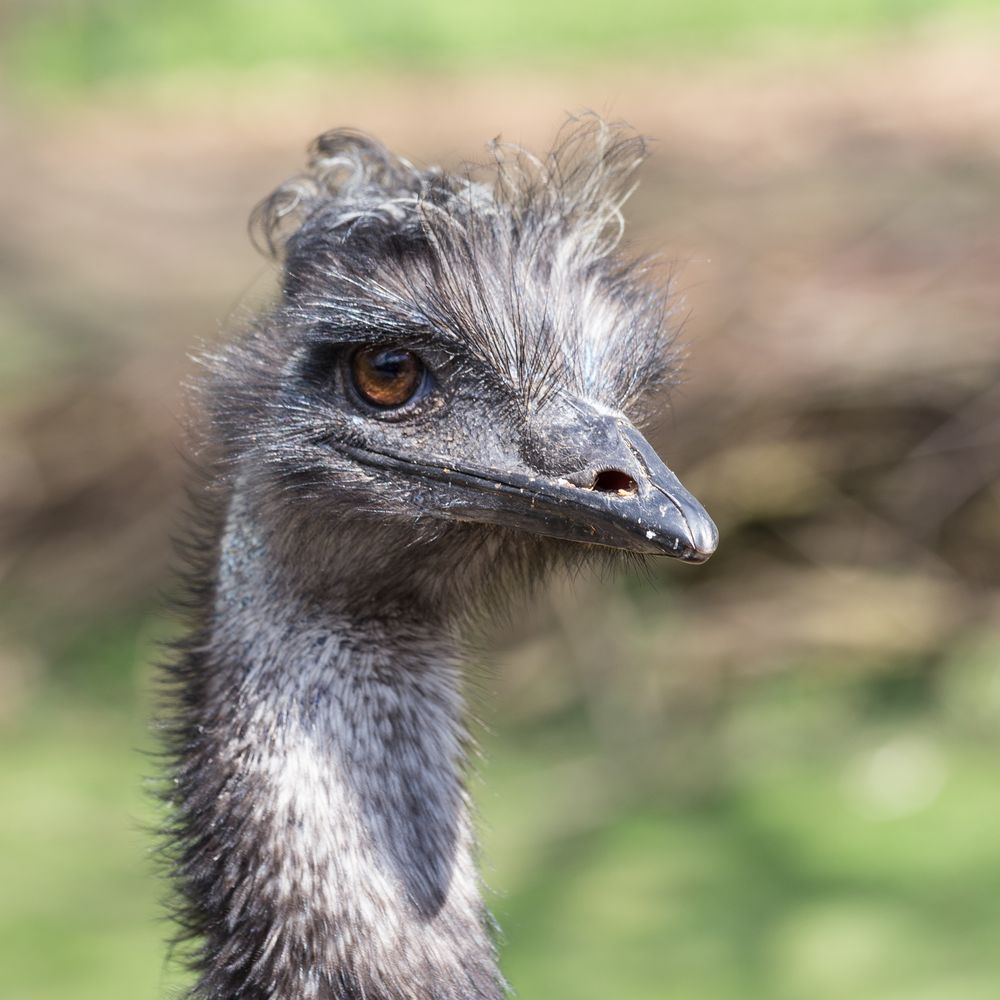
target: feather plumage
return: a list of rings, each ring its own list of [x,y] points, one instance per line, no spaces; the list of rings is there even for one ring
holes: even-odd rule
[[[253,212],[255,242],[281,267],[281,294],[236,337],[210,354],[202,388],[209,424],[188,553],[190,633],[166,669],[169,826],[166,853],[179,898],[175,916],[198,978],[192,996],[202,1000],[498,1000],[505,993],[474,863],[472,824],[462,778],[465,745],[458,671],[469,618],[528,588],[551,568],[613,551],[576,544],[592,539],[594,517],[611,533],[604,544],[640,550],[656,535],[641,520],[626,525],[642,542],[623,541],[618,498],[595,493],[601,447],[619,463],[616,483],[677,482],[655,470],[631,426],[675,369],[668,290],[649,281],[649,262],[621,254],[622,210],[647,144],[627,129],[590,116],[571,121],[545,158],[496,141],[489,164],[452,171],[417,167],[360,133],[339,129],[315,140],[306,171],[281,186]],[[410,410],[376,412],[359,401],[350,383],[350,359],[364,345],[393,345],[423,359],[435,389]],[[661,484],[656,517],[674,516]],[[545,516],[521,497],[536,488]],[[587,510],[558,521],[579,497]]]

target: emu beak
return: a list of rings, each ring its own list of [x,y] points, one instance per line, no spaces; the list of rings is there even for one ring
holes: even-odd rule
[[[361,464],[418,479],[427,484],[447,487],[439,516],[457,520],[496,524],[523,531],[646,554],[662,554],[693,563],[705,562],[719,543],[716,526],[699,502],[686,490],[637,429],[624,416],[599,412],[579,402],[568,419],[535,428],[520,457],[486,453],[481,465],[438,455],[404,454],[341,444],[340,449]]]
[[[705,562],[718,545],[718,530],[707,512],[663,462],[642,434],[623,417],[601,416],[598,421],[586,421],[582,429],[577,425],[546,434],[546,445],[552,448],[560,437],[585,438],[591,446],[584,451],[578,443],[572,450],[587,455],[584,471],[548,480],[528,503],[545,508],[548,534],[647,554],[663,554],[692,563]]]
[[[664,554],[692,563],[704,563],[714,552],[718,543],[718,530],[708,513],[665,464],[638,430],[627,423],[621,430],[623,439],[634,457],[634,463],[597,474],[581,492],[580,486],[572,485],[566,495],[567,503],[579,505],[581,514],[594,530],[594,541],[640,552]],[[629,465],[637,470],[630,474]]]

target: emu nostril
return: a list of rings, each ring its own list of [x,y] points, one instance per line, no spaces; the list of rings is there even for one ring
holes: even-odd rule
[[[620,495],[637,493],[637,484],[633,477],[619,470],[611,469],[600,472],[596,475],[590,489],[601,492],[616,493]]]

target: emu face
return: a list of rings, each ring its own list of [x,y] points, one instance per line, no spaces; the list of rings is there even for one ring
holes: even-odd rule
[[[282,187],[257,212],[262,239],[284,266],[280,304],[217,367],[229,387],[218,398],[241,399],[232,409],[253,424],[229,427],[233,452],[305,494],[348,512],[369,511],[401,523],[450,521],[504,526],[533,534],[701,562],[714,551],[718,536],[713,522],[636,429],[654,389],[669,381],[673,371],[668,301],[647,279],[645,262],[625,260],[617,251],[625,183],[643,156],[642,140],[594,120],[574,130],[543,163],[499,150],[489,179],[417,169],[365,137],[341,131],[322,137],[314,148],[310,172]]]
[[[291,396],[308,401],[318,433],[313,442],[313,468],[335,491],[348,479],[370,507],[392,498],[400,514],[496,524],[549,536],[649,553],[664,553],[692,562],[705,561],[715,548],[716,532],[712,521],[623,414],[574,395],[558,392],[530,413],[518,406],[515,391],[492,367],[469,358],[419,330],[379,337],[380,331],[365,331],[364,341],[340,329],[309,348],[291,378]]]

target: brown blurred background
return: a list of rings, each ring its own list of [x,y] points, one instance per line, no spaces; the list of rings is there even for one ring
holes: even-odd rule
[[[633,245],[665,254],[687,305],[688,382],[676,393],[653,439],[720,524],[721,550],[700,570],[655,563],[647,577],[556,585],[550,605],[520,627],[475,683],[488,763],[475,783],[509,975],[522,997],[988,998],[1000,994],[1000,730],[1000,24],[988,4],[868,3],[627,5],[613,12],[587,3],[476,14],[454,2],[375,4],[364,12],[298,0],[279,17],[266,4],[2,3],[5,75],[0,107],[0,813],[0,994],[10,998],[168,996],[184,978],[166,965],[149,853],[156,808],[143,795],[151,662],[173,625],[160,609],[183,476],[181,382],[195,370],[188,355],[271,278],[244,235],[251,205],[302,164],[305,142],[331,125],[357,125],[421,163],[477,158],[494,135],[544,149],[567,111],[589,108],[626,120],[658,141],[627,214]]]

